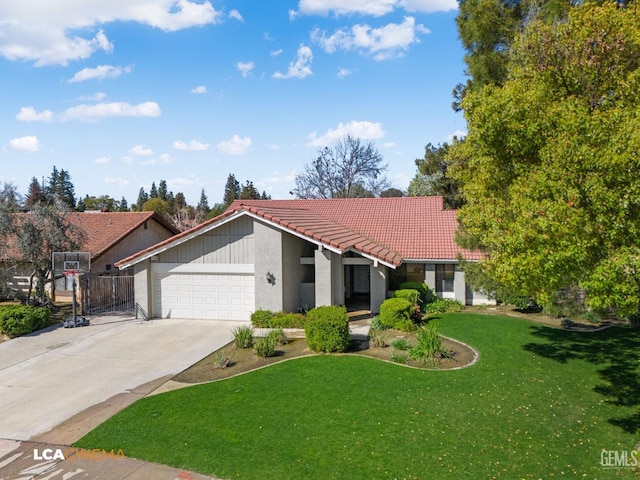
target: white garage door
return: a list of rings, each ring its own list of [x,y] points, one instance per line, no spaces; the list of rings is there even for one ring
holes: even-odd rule
[[[165,318],[182,318],[232,320],[249,320],[251,314],[254,310],[254,275],[244,274],[183,273],[159,273],[154,274],[154,316]]]

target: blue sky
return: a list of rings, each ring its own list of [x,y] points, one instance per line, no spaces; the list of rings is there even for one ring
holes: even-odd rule
[[[24,0],[0,3],[0,161],[0,181],[14,182],[24,194],[32,177],[48,177],[54,165],[69,171],[78,196],[105,194],[134,203],[141,185],[148,191],[152,181],[166,180],[171,191],[184,193],[189,203],[196,203],[203,187],[211,204],[221,201],[228,173],[234,173],[241,183],[248,179],[275,198],[289,198],[296,173],[312,160],[318,149],[350,134],[375,143],[389,165],[387,176],[395,187],[405,190],[416,171],[414,160],[423,156],[426,143],[440,143],[465,130],[464,118],[450,109],[453,87],[464,80],[463,52],[455,29],[456,0],[324,0],[226,1],[208,0]]]

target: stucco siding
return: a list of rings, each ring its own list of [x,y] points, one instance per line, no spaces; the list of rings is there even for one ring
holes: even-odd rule
[[[254,221],[253,228],[254,233],[255,279],[255,308],[279,311],[284,309],[283,300],[283,288],[284,284],[283,273],[283,243],[282,238],[283,234],[280,230],[258,221]],[[267,272],[273,276],[273,284],[267,281]]]

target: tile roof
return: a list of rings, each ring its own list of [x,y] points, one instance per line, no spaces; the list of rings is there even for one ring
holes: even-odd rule
[[[381,198],[290,200],[235,200],[227,211],[238,211],[244,208],[281,209],[289,214],[283,213],[281,219],[285,221],[295,218],[299,210],[311,212],[348,230],[354,232],[387,249],[396,252],[404,259],[455,260],[459,253],[468,260],[477,260],[480,256],[478,252],[471,252],[458,247],[454,239],[457,225],[456,211],[443,209],[442,197],[403,197]]]
[[[92,260],[97,258],[132,233],[145,222],[153,219],[175,234],[177,230],[154,212],[71,212],[68,217],[69,222],[82,229],[85,233],[85,238],[81,250],[90,252]],[[18,216],[27,218],[28,213],[19,213]],[[10,255],[16,254],[9,248]],[[11,238],[7,244],[11,245]]]
[[[398,197],[390,198],[288,200],[237,200],[221,215],[127,258],[117,264],[133,264],[136,260],[163,248],[169,248],[173,242],[192,237],[202,230],[214,228],[217,223],[234,215],[245,213],[267,220],[316,241],[343,251],[351,249],[395,266],[406,260],[456,260],[458,254],[469,260],[480,259],[480,253],[467,251],[457,246],[454,240],[457,223],[455,210],[443,210],[442,197]]]

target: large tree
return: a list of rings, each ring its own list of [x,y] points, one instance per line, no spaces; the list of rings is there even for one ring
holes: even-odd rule
[[[33,207],[36,203],[45,202],[46,200],[46,195],[43,187],[37,179],[36,177],[32,177],[29,187],[25,202],[25,208],[29,209]]]
[[[305,165],[304,172],[296,176],[295,180],[296,186],[290,193],[299,198],[350,198],[356,196],[362,196],[362,192],[369,191],[375,196],[388,187],[389,183],[384,175],[389,165],[383,163],[383,158],[372,142],[363,142],[358,138],[348,135],[331,147],[325,147],[318,150],[318,156],[309,164]]]
[[[448,163],[446,158],[450,147],[446,142],[441,145],[435,146],[430,143],[425,147],[425,154],[423,159],[416,159],[415,161],[418,171],[416,175],[409,185],[409,196],[430,196],[435,195],[443,197],[443,201],[445,208],[452,209],[460,208],[464,203],[459,187],[459,182],[450,176],[449,171]]]
[[[589,4],[571,9],[566,22],[552,23],[532,21],[513,44],[508,67],[508,79],[502,87],[491,85],[468,93],[462,103],[469,129],[467,140],[453,146],[450,155],[453,176],[461,182],[466,204],[459,212],[459,241],[463,246],[480,249],[487,256],[478,264],[484,278],[513,292],[529,296],[542,303],[551,302],[562,289],[579,286],[586,291],[588,304],[597,309],[615,309],[621,316],[636,312],[640,303],[640,289],[636,267],[640,255],[640,81],[640,20],[634,10],[609,3],[600,6]]]
[[[49,202],[54,203],[58,200],[64,203],[69,209],[74,209],[76,205],[75,193],[75,189],[69,172],[63,169],[59,170],[54,166],[51,175],[48,180],[48,184],[45,190]]]
[[[241,189],[240,184],[237,180],[234,174],[229,173],[225,186],[223,201],[225,208],[231,204],[232,202],[240,197]]]

